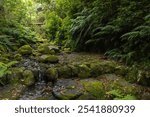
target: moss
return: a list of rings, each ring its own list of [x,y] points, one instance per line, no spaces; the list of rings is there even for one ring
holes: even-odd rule
[[[70,67],[66,65],[65,66],[61,66],[63,67],[58,68],[59,77],[64,78],[70,78],[72,75],[72,71]]]
[[[22,75],[25,68],[23,67],[19,68],[21,67],[17,68],[12,68],[10,69],[11,73],[8,75],[7,76],[8,80],[9,78],[9,83],[12,84],[19,84],[21,81],[23,77],[23,75]]]
[[[57,56],[53,55],[43,55],[39,57],[39,61],[45,63],[58,63],[59,59]]]
[[[57,46],[53,46],[47,43],[46,44],[42,44],[39,46],[38,47],[38,52],[45,54],[55,54],[59,52],[59,48]]]
[[[46,72],[47,80],[50,81],[56,81],[58,77],[58,73],[57,69],[53,68],[49,68]]]
[[[24,85],[29,86],[33,85],[35,83],[35,79],[33,74],[31,70],[25,70],[23,73],[23,80],[22,81]]]
[[[102,72],[103,68],[101,66],[100,68],[100,63],[98,62],[96,63],[91,63],[90,67],[91,69],[91,73],[92,77],[96,77],[102,74]]]
[[[79,65],[79,70],[78,77],[81,78],[87,78],[91,76],[91,73],[90,68],[83,64]]]
[[[77,77],[78,76],[79,68],[77,66],[73,65],[68,65],[69,68],[71,68],[72,77]]]
[[[23,46],[18,49],[18,53],[22,55],[28,55],[32,54],[32,47],[31,49],[30,45],[25,45]]]
[[[82,83],[84,87],[84,88],[86,91],[87,92],[91,95],[96,99],[103,99],[105,94],[105,93],[102,83],[100,81],[92,80],[94,81],[90,80],[92,81],[88,80],[90,81],[82,81]]]
[[[50,50],[48,46],[48,44],[41,44],[38,48],[38,52],[39,52],[43,54],[55,54],[55,51],[54,50]]]
[[[71,54],[71,49],[69,48],[64,48],[63,51],[68,54]]]

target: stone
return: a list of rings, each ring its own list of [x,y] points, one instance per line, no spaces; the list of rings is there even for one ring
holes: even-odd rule
[[[58,78],[58,72],[56,68],[49,68],[46,72],[47,81],[52,81],[52,82],[57,80]]]
[[[9,83],[12,84],[20,84],[21,81],[23,77],[23,72],[25,68],[23,67],[18,67],[14,68],[11,68],[11,73],[7,75],[8,79],[9,79]]]
[[[79,65],[79,70],[78,77],[81,78],[87,78],[91,76],[91,73],[89,72],[91,72],[89,67],[83,64]]]
[[[32,71],[30,70],[25,70],[23,73],[23,81],[22,79],[23,84],[27,86],[31,86],[35,83],[35,79]]]
[[[57,56],[53,55],[43,55],[39,57],[39,61],[45,63],[58,63],[59,59]]]
[[[43,54],[55,54],[59,52],[59,48],[57,46],[53,46],[49,44],[41,44],[38,48],[38,52],[39,52]]]
[[[57,99],[68,100],[72,99],[76,99],[82,95],[83,91],[83,87],[77,80],[69,79],[59,79],[54,85],[53,90],[53,94]]]
[[[58,73],[60,78],[70,78],[72,75],[72,71],[70,67],[66,65],[62,66],[58,68]]]
[[[104,99],[105,92],[102,82],[98,81],[100,80],[90,79],[86,79],[79,81],[81,82],[83,86],[85,91],[84,95],[83,95],[78,99],[85,99],[83,100],[94,99]]]
[[[23,46],[18,49],[18,53],[22,55],[28,55],[32,54],[32,49],[30,45],[25,45]]]

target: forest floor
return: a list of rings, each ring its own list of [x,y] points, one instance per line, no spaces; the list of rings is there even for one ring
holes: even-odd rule
[[[91,53],[77,53],[69,51],[67,48],[63,50],[56,46],[51,45],[48,43],[40,43],[33,46],[25,45],[20,48],[15,52],[6,54],[2,57],[4,61],[8,63],[13,62],[15,63],[8,69],[9,73],[3,77],[2,81],[5,85],[0,87],[0,99],[19,99],[23,100],[32,99],[32,100],[39,99],[43,100],[68,99],[88,100],[89,99],[112,99],[150,99],[150,88],[145,86],[139,85],[141,81],[133,82],[134,76],[135,78],[137,74],[132,71],[129,67],[122,64],[109,59],[103,55]]]

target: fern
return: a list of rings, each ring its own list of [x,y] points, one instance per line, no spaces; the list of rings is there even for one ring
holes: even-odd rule
[[[3,78],[5,75],[10,73],[12,72],[8,69],[19,62],[15,61],[11,61],[13,62],[10,62],[6,64],[2,62],[0,62],[0,84],[4,85]]]

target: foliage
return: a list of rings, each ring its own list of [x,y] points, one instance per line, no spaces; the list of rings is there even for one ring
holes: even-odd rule
[[[2,62],[0,62],[0,84],[4,85],[2,84],[5,84],[3,82],[3,78],[5,75],[10,73],[9,68],[17,63],[17,61],[14,61],[10,62],[6,64]]]
[[[6,0],[1,4],[1,8],[0,10],[2,15],[0,15],[0,46],[5,46],[3,47],[7,49],[5,50],[15,50],[13,49],[19,46],[27,43],[31,43],[35,41],[35,33],[28,27],[30,18],[28,10],[29,7],[27,3],[30,3],[31,1],[32,0],[28,0],[28,2],[17,0],[11,1],[13,0]]]
[[[72,20],[71,30],[72,38],[70,38],[75,45],[74,48],[81,51],[90,51],[90,50],[94,51],[107,52],[106,54],[108,54],[113,57],[119,57],[116,59],[119,59],[126,62],[127,64],[131,64],[135,61],[142,61],[144,57],[145,58],[149,59],[150,41],[149,36],[150,38],[150,27],[149,29],[150,23],[150,17],[149,13],[150,9],[149,2],[148,0],[138,2],[135,0],[130,1],[128,0],[115,0],[111,1],[107,0],[92,0],[89,4],[84,3],[88,1],[83,1],[84,6],[81,11],[74,14],[75,17]]]

